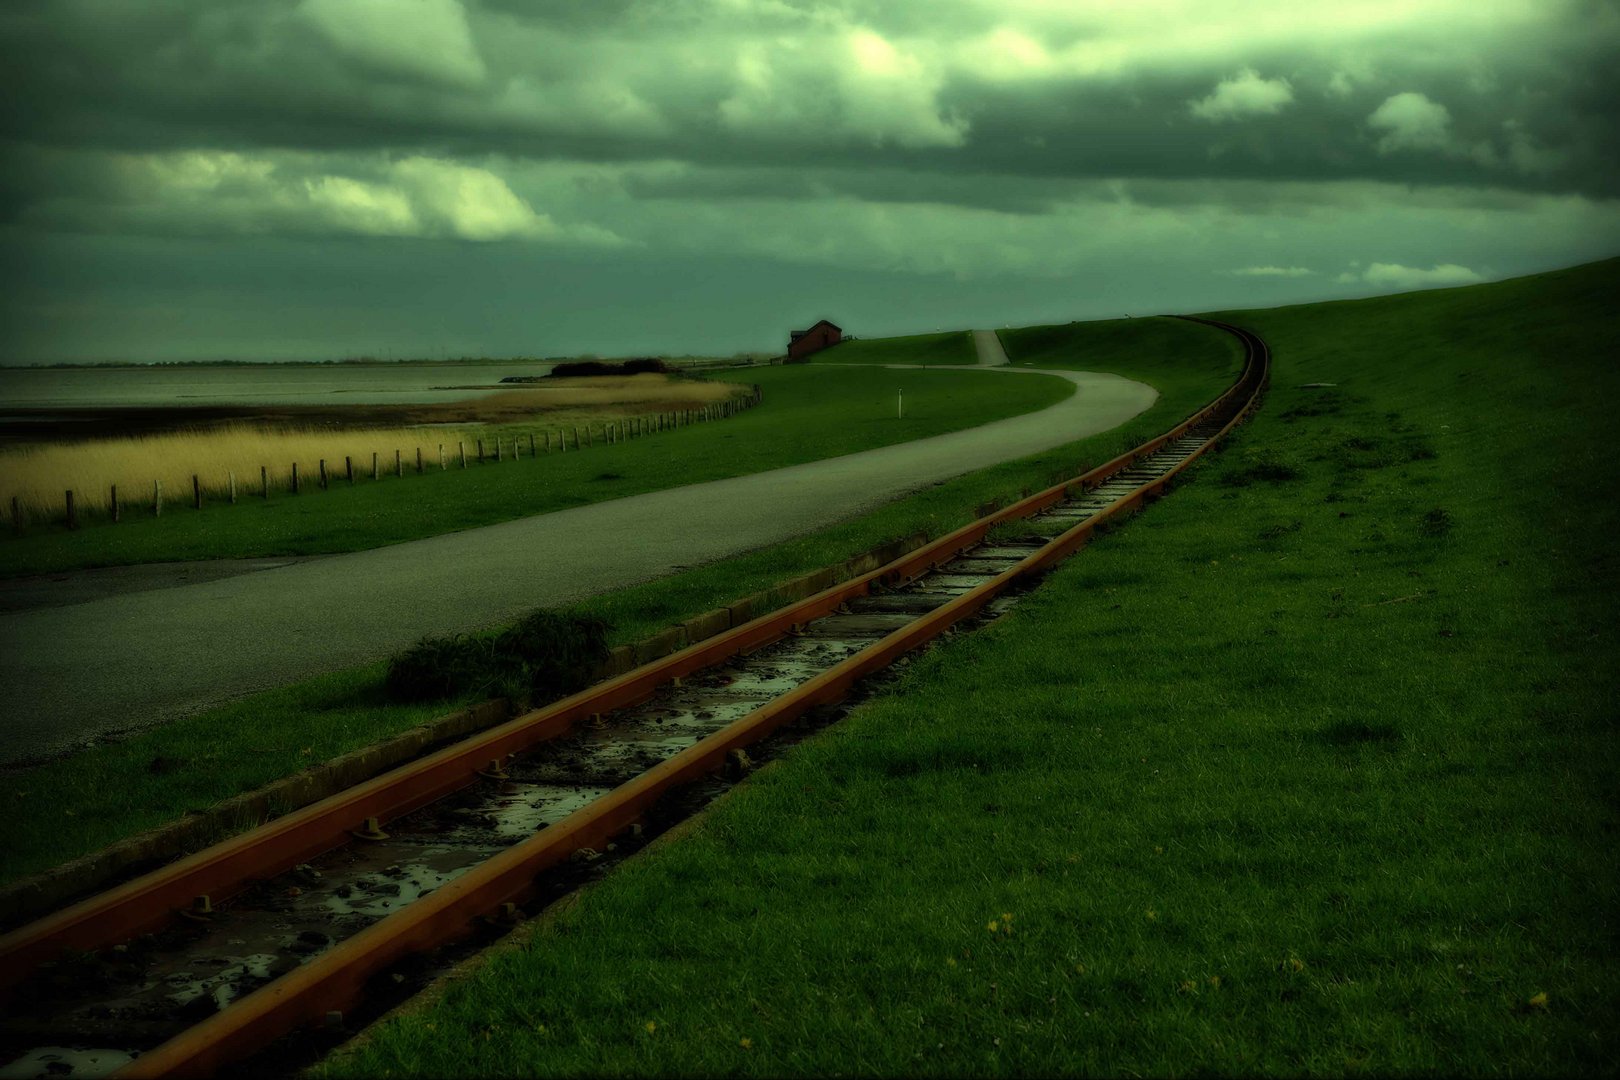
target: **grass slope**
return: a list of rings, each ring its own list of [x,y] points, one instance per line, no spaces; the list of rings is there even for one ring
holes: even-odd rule
[[[320,677],[217,708],[117,743],[98,745],[78,755],[0,778],[0,804],[9,812],[7,842],[0,846],[0,881],[22,877],[414,726],[452,706],[426,709],[393,705],[381,694],[382,665],[372,665]],[[575,609],[608,621],[614,645],[638,640],[682,620],[906,535],[941,535],[971,519],[974,508],[1081,471],[1171,425],[1218,394],[1236,375],[1240,354],[1225,336],[1205,335],[1199,348],[1176,354],[1137,350],[1127,335],[1102,366],[1156,386],[1161,398],[1123,430],[1098,434],[1035,456],[971,473],[809,536],[591,599]]]
[[[1012,365],[1086,370],[1126,351],[1147,357],[1193,360],[1206,354],[1208,330],[1198,325],[1171,318],[1109,320],[1017,328],[998,332],[1004,349]]]
[[[839,363],[863,364],[972,365],[977,364],[977,353],[970,331],[956,331],[889,338],[851,340],[811,355],[811,362],[816,364]]]
[[[905,376],[907,407],[904,419],[895,419],[896,373],[873,369],[839,371],[796,365],[717,373],[715,377],[764,386],[764,404],[725,421],[696,425],[619,444],[440,472],[436,467],[419,476],[408,467],[404,478],[367,479],[350,488],[340,481],[325,493],[307,479],[304,493],[207,506],[200,511],[172,503],[160,518],[132,507],[121,524],[94,518],[76,533],[59,526],[38,526],[24,535],[0,537],[0,575],[8,576],[141,562],[354,551],[676,486],[755,472],[936,435],[1043,408],[1073,392],[1071,386],[1056,379],[1002,379],[975,373],[908,372]]]
[[[1267,408],[1188,485],[1072,560],[1006,619],[920,657],[898,687],[730,794],[685,838],[630,862],[522,946],[499,954],[431,1007],[389,1022],[319,1071],[323,1076],[665,1074],[1611,1074],[1617,1061],[1614,834],[1617,483],[1610,464],[1620,349],[1612,310],[1620,262],[1487,286],[1226,316],[1261,331],[1275,346],[1277,369]]]

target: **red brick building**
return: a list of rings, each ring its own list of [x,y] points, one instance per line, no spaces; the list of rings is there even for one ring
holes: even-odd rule
[[[806,360],[810,354],[837,344],[842,340],[841,328],[827,320],[822,320],[805,330],[791,332],[787,356],[787,362],[798,362]]]

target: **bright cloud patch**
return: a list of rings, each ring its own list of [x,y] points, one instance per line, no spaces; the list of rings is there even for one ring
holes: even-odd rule
[[[1373,263],[1360,273],[1346,273],[1337,278],[1341,283],[1358,282],[1395,289],[1408,289],[1465,285],[1483,281],[1482,275],[1467,267],[1455,264],[1440,264],[1427,269],[1392,263]]]
[[[1219,83],[1211,94],[1202,99],[1189,103],[1190,110],[1194,116],[1213,122],[1224,122],[1253,116],[1274,115],[1293,101],[1293,90],[1286,79],[1267,80],[1262,78],[1252,69],[1245,69],[1236,76]]]
[[[1268,265],[1246,267],[1227,271],[1234,276],[1263,277],[1273,277],[1294,278],[1312,275],[1314,271],[1307,268],[1295,266],[1284,267]]]
[[[1378,153],[1387,154],[1403,150],[1446,150],[1451,142],[1450,127],[1451,117],[1448,109],[1421,93],[1405,92],[1388,97],[1367,119],[1368,126],[1383,133],[1377,145]]]
[[[610,246],[625,242],[606,230],[583,224],[563,227],[513,192],[505,180],[486,169],[419,155],[392,162],[373,159],[341,163],[306,154],[258,155],[196,151],[115,157],[108,165],[110,182],[121,191],[112,218],[138,230],[225,234],[355,235],[483,241],[518,240]],[[45,205],[44,214],[64,223],[86,223],[88,210],[68,199]],[[111,223],[102,210],[99,228]]]
[[[302,0],[297,14],[342,54],[385,75],[399,76],[454,86],[475,86],[485,78],[485,67],[472,39],[465,10],[457,0]]]
[[[734,92],[718,106],[722,124],[734,131],[755,136],[790,138],[808,133],[840,132],[877,146],[888,144],[907,148],[962,145],[968,125],[942,112],[937,99],[944,77],[919,54],[908,51],[869,29],[852,28],[836,39],[811,50],[783,41],[772,46],[751,45],[741,50],[736,63]]]

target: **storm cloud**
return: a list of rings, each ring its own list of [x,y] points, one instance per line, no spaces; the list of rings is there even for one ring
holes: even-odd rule
[[[607,304],[613,273],[689,258],[710,266],[717,297],[685,327],[663,326],[669,348],[771,347],[751,336],[801,314],[793,267],[942,278],[917,294],[954,296],[944,307],[988,321],[1033,290],[1051,315],[1100,313],[1100,303],[1064,301],[1059,283],[1127,265],[1160,269],[1165,295],[1127,298],[1147,307],[1278,299],[1470,280],[1606,254],[1620,241],[1620,137],[1609,113],[1619,93],[1620,14],[1612,4],[1566,0],[1354,0],[1332,5],[1154,0],[1125,4],[991,0],[620,0],[591,4],[494,0],[21,0],[0,9],[0,222],[11,289],[6,361],[104,352],[150,293],[104,274],[91,289],[65,262],[184,242],[211,261],[281,250],[290,276],[342,245],[371,244],[397,251],[517,249],[537,290],[554,289],[556,265],[587,266],[589,304]],[[726,308],[724,285],[756,260],[781,265],[782,301],[770,319],[703,335],[698,326]],[[658,347],[652,324],[629,336],[552,336],[545,349]],[[902,306],[883,329],[932,328],[935,312]],[[465,341],[472,312],[447,310],[435,336]],[[482,344],[519,349],[545,324],[520,320],[523,330]],[[377,326],[398,327],[400,350],[425,326],[379,312]],[[49,316],[63,307],[102,312],[76,331]],[[296,288],[268,278],[262,295],[294,303]],[[123,347],[147,356],[182,347],[169,340]],[[334,321],[331,351],[353,347]]]

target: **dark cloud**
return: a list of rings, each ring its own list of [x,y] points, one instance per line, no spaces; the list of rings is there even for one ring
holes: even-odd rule
[[[411,21],[384,18],[383,0],[170,0],[132,5],[63,1],[10,6],[4,17],[5,133],[13,142],[129,150],[315,148],[619,161],[671,158],[703,164],[894,166],[942,172],[1082,177],[1359,178],[1426,184],[1470,183],[1607,196],[1620,193],[1620,143],[1609,112],[1620,91],[1612,56],[1620,31],[1596,6],[1492,33],[1459,34],[1448,50],[1370,35],[1357,54],[1369,75],[1330,93],[1342,58],[1309,39],[1146,58],[1095,72],[1063,53],[1107,38],[1102,18],[1052,29],[1040,47],[1047,63],[1020,66],[980,40],[996,23],[990,5],[658,4],[574,5],[410,0],[417,19],[444,23],[437,35],[383,32]],[[1448,110],[1457,147],[1384,154],[1368,119],[1389,96],[1418,93]],[[1260,85],[1289,86],[1286,102],[1212,123],[1193,109],[1246,72]],[[893,49],[860,76],[860,33]]]
[[[1402,275],[1373,266],[1494,274],[1490,251],[1511,242],[1519,268],[1620,242],[1620,133],[1611,116],[1620,94],[1620,10],[1594,0],[1360,0],[1350,5],[1188,0],[1151,5],[1003,0],[198,0],[9,0],[0,10],[0,247],[23,278],[70,245],[85,259],[109,259],[111,238],[189,238],[225,261],[279,242],[461,251],[471,261],[610,259],[623,268],[682,258],[847,269],[882,275],[1026,282],[1175,258],[1212,304],[1234,299],[1216,289],[1392,284]],[[63,293],[118,293],[117,274],[93,282],[61,277]],[[40,317],[14,296],[9,314],[41,342]],[[986,292],[1014,307],[1013,287]]]

